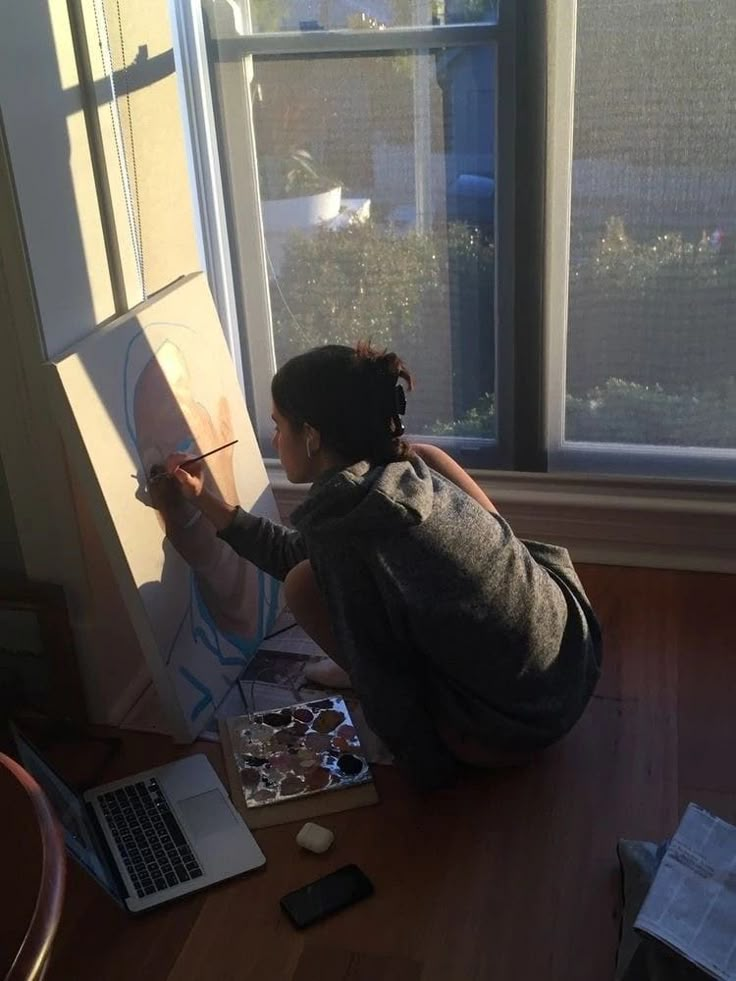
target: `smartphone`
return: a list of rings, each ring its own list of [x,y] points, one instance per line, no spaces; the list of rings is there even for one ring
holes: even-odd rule
[[[348,865],[288,894],[281,899],[281,906],[297,928],[301,929],[333,914],[340,910],[372,895],[374,890],[371,881],[356,865]]]

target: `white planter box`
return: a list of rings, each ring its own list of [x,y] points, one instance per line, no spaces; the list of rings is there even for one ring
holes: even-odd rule
[[[342,193],[342,187],[338,186],[321,193],[300,197],[262,201],[263,222],[269,261],[269,275],[279,274],[285,244],[292,233],[296,231],[307,235],[322,224],[333,220],[340,212]]]

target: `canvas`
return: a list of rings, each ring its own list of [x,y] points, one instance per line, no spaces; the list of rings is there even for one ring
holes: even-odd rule
[[[216,536],[214,528],[177,490],[167,478],[152,486],[149,474],[173,452],[205,453],[234,439],[238,444],[206,458],[206,480],[226,501],[279,521],[276,505],[208,286],[202,274],[194,274],[179,281],[118,320],[92,333],[54,363],[60,423],[75,476],[87,495],[130,616],[175,737],[188,741],[201,731],[271,629],[280,607],[280,584],[237,555]],[[152,487],[159,507],[153,507]]]

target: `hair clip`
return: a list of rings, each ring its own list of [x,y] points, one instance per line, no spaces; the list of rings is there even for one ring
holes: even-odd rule
[[[400,416],[405,414],[407,406],[406,396],[404,388],[399,384],[397,384],[394,389],[395,405],[395,413]]]
[[[399,437],[405,432],[405,428],[401,418],[405,413],[407,406],[405,390],[400,384],[396,384],[394,391],[394,412],[392,416],[392,435],[394,438]]]

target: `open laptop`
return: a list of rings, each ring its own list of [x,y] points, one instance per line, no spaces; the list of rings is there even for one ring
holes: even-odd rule
[[[231,801],[206,756],[198,754],[97,787],[80,796],[66,784],[16,726],[11,727],[22,764],[44,790],[63,828],[67,850],[115,900],[132,912],[141,912],[265,864],[265,857]]]

